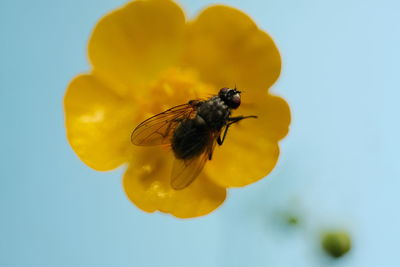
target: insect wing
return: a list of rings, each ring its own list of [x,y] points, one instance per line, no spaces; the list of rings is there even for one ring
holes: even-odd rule
[[[194,116],[195,112],[195,106],[191,104],[182,104],[174,107],[156,115],[144,121],[137,126],[132,133],[131,138],[131,142],[136,145],[143,146],[147,146],[167,144],[171,143],[171,138],[177,125],[184,119]]]
[[[180,190],[185,188],[190,185],[201,172],[204,168],[205,164],[211,157],[212,151],[215,143],[215,139],[210,138],[210,141],[205,150],[205,151],[198,156],[191,159],[185,160],[175,159],[173,166],[171,178],[171,186],[176,190]]]

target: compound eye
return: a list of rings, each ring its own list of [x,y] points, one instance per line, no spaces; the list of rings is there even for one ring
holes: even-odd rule
[[[231,99],[233,106],[232,104],[233,108],[235,108],[239,107],[239,106],[241,102],[241,99],[240,94],[236,94],[232,96],[232,101]]]

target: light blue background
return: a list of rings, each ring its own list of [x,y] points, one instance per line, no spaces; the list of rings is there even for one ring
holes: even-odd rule
[[[248,187],[231,190],[225,204],[211,215],[193,220],[179,220],[163,214],[148,214],[139,210],[126,199],[121,184],[122,169],[104,173],[91,170],[78,159],[66,141],[62,105],[66,85],[74,75],[87,70],[86,49],[88,37],[96,22],[104,14],[126,2],[121,0],[100,0],[38,1],[1,0],[0,11],[0,167],[0,266],[69,266],[211,266],[308,266],[400,266],[398,254],[400,233],[399,194],[400,183],[399,140],[400,134],[399,119],[400,5],[395,1],[341,0],[320,1],[314,0],[220,1],[241,8],[274,37],[283,56],[283,71],[279,81],[272,90],[290,103],[293,117],[290,134],[281,144],[281,158],[274,171],[268,178]],[[345,228],[351,233],[354,245],[350,254],[335,263],[324,256],[317,245],[320,231],[331,228]],[[182,1],[181,3],[191,16],[213,1]],[[282,224],[284,213],[298,214],[300,219],[299,227],[289,227]]]

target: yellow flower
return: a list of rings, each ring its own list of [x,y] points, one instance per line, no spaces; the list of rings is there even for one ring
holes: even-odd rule
[[[261,31],[247,15],[233,8],[219,5],[206,8],[194,21],[186,21],[183,12],[174,2],[167,0],[141,0],[131,2],[107,15],[98,22],[89,41],[88,52],[92,70],[73,79],[67,89],[64,101],[67,135],[70,144],[81,160],[94,169],[102,171],[111,170],[127,162],[128,167],[122,181],[128,198],[141,209],[148,212],[161,211],[182,218],[196,217],[210,213],[224,201],[227,187],[241,187],[265,177],[275,166],[279,153],[278,141],[287,134],[290,121],[290,112],[287,104],[282,98],[270,95],[267,90],[279,77],[281,66],[280,55],[273,41],[265,32]],[[176,105],[186,103],[192,99],[208,97],[223,87],[232,87],[236,84],[242,92],[242,104],[233,115],[257,115],[258,119],[245,120],[231,127],[224,145],[215,149],[212,161],[208,162],[202,172],[190,186],[182,190],[171,189],[170,182],[173,154],[162,147],[137,147],[130,143],[131,131],[144,119]]]

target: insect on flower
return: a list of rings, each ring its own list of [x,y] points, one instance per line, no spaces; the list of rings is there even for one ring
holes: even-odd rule
[[[241,116],[231,117],[231,110],[239,108],[241,102],[240,93],[237,89],[221,88],[218,94],[206,100],[191,100],[186,104],[176,106],[154,116],[149,118],[138,125],[131,134],[131,142],[136,145],[142,146],[165,145],[170,145],[175,157],[171,177],[171,186],[176,190],[184,189],[192,183],[202,170],[206,162],[212,159],[213,151],[216,143],[221,146],[224,141],[230,126],[235,123],[247,118],[257,118],[257,116]]]

